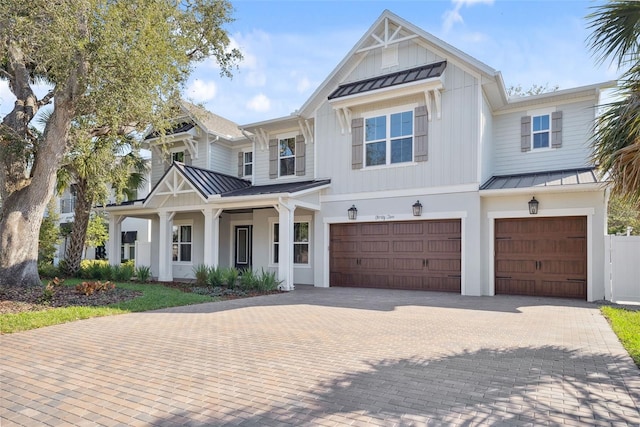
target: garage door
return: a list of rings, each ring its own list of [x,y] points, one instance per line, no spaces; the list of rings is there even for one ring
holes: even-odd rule
[[[330,286],[339,286],[460,292],[461,274],[461,220],[440,220],[435,221],[380,222],[366,223],[333,224],[330,228]]]
[[[556,217],[552,218],[496,219],[495,226],[495,294],[510,294],[561,297],[586,299],[587,259],[587,224],[586,217]]]

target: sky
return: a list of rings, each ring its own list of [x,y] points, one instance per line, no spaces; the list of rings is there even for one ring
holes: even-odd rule
[[[241,125],[287,116],[300,108],[386,9],[495,69],[501,72],[506,86],[519,85],[526,89],[534,84],[554,86],[564,89],[617,79],[619,73],[607,62],[599,66],[589,50],[587,40],[590,34],[586,17],[601,1],[557,0],[533,1],[501,0],[396,0],[342,1],[334,0],[312,1],[232,0],[235,21],[226,26],[233,47],[238,47],[245,57],[231,79],[220,76],[219,69],[213,60],[206,60],[197,66],[184,91],[185,98]],[[15,100],[4,82],[0,82],[0,114],[6,114]]]

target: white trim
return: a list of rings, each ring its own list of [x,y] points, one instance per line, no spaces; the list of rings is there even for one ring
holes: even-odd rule
[[[607,187],[607,183],[603,182],[598,183],[578,184],[550,185],[551,186],[540,186],[519,188],[503,189],[494,189],[480,190],[479,193],[480,197],[508,196],[537,193],[561,193],[568,192],[572,193],[579,192],[584,192],[605,191]]]
[[[171,233],[170,250],[172,262],[172,265],[184,266],[187,265],[193,265],[194,253],[194,245],[195,247],[194,237],[195,233],[194,222],[192,219],[178,220],[173,221],[174,212],[168,219],[172,221],[171,226]],[[180,248],[181,244],[190,244],[191,248],[190,261],[185,261],[173,260],[173,243],[178,243],[178,259],[180,256]],[[178,236],[180,236],[180,232],[179,230],[181,226],[191,226],[191,241],[189,242],[173,242],[173,227],[178,227]]]
[[[455,219],[466,218],[468,215],[467,211],[458,211],[436,212],[423,213],[421,216],[414,216],[411,214],[404,214],[392,215],[388,214],[372,215],[363,216],[359,215],[356,220],[348,220],[346,209],[344,216],[334,217],[327,217],[323,218],[323,223],[327,224],[346,223],[375,222],[388,222],[411,221],[427,220],[450,219]]]
[[[553,209],[539,210],[538,215],[533,215],[529,214],[528,210],[508,211],[490,211],[486,214],[489,220],[489,296],[495,296],[495,220],[505,218],[524,218],[551,217],[582,216],[586,216],[587,220],[587,301],[592,301],[593,297],[593,285],[594,281],[593,274],[593,217],[595,214],[595,208],[568,208],[566,209]]]
[[[252,232],[251,240],[253,240],[253,227],[254,229],[253,219],[246,220],[230,220],[229,222],[230,226],[229,231],[230,240],[229,245],[229,265],[234,267],[235,263],[234,261],[235,247],[235,235],[234,231],[236,226],[251,226],[252,228],[251,234]],[[251,259],[253,259],[252,252],[250,255]],[[253,243],[251,250],[253,253]]]
[[[389,190],[383,191],[368,192],[325,195],[320,195],[320,202],[354,201],[356,200],[385,199],[399,197],[409,197],[456,193],[477,192],[479,188],[478,183],[472,184],[465,184],[436,187],[428,187],[408,189]]]

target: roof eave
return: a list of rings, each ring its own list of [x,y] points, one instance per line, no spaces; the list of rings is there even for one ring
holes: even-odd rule
[[[520,188],[496,189],[479,190],[480,197],[485,197],[504,196],[540,194],[543,193],[547,194],[554,193],[581,192],[592,192],[603,191],[607,188],[608,182],[600,182],[596,183],[576,184],[551,185],[547,186],[536,186]]]

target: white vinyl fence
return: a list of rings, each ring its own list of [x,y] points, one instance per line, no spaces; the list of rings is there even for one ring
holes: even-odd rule
[[[605,241],[605,280],[609,280],[605,292],[605,299],[618,303],[636,303],[640,304],[640,236],[606,236]]]

